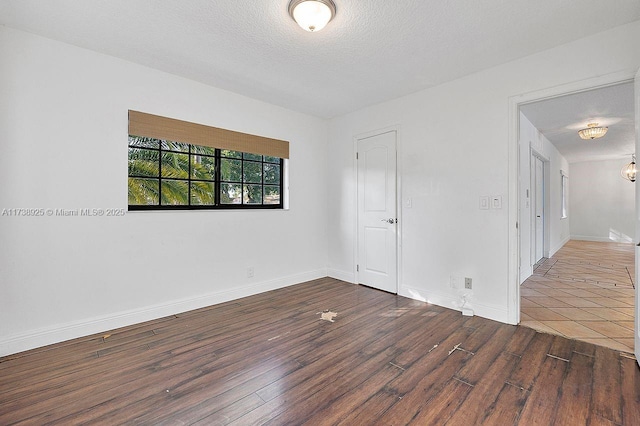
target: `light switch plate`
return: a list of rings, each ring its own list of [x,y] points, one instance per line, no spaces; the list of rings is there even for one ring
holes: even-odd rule
[[[492,196],[491,199],[491,208],[496,209],[501,209],[502,207],[502,196],[498,196],[500,195],[496,196]]]
[[[489,196],[480,196],[479,203],[479,208],[482,210],[486,210],[490,208],[489,205]]]

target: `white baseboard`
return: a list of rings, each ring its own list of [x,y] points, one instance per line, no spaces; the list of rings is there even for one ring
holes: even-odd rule
[[[329,268],[327,272],[327,275],[332,278],[351,283],[355,283],[355,274],[352,272],[348,272],[340,270]]]
[[[325,277],[327,277],[327,269],[320,269],[244,286],[194,297],[182,299],[99,317],[90,318],[29,331],[25,333],[4,337],[0,340],[0,356],[5,356],[48,345],[95,334],[139,323],[185,312],[288,286]]]
[[[572,235],[571,238],[573,240],[589,241],[600,242],[612,242],[629,243],[633,243],[633,240],[631,238],[625,239],[616,239],[609,237],[590,236],[578,235]]]
[[[584,241],[605,242],[610,242],[611,240],[605,237],[586,236],[580,235],[572,235],[570,239]]]
[[[461,308],[458,304],[457,296],[453,294],[448,294],[433,292],[424,292],[426,290],[404,285],[400,289],[399,295],[417,300],[423,301],[450,309],[456,310],[462,312]],[[508,310],[496,305],[481,304],[471,298],[468,305],[473,311],[475,315],[492,320],[508,324]]]
[[[570,236],[569,236],[567,237],[557,245],[553,247],[550,247],[550,252],[548,257],[551,257],[559,250],[568,242],[573,238]]]

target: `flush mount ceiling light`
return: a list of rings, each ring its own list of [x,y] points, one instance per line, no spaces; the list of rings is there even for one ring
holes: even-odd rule
[[[637,173],[636,165],[635,160],[635,155],[632,155],[632,162],[626,165],[622,168],[621,173],[622,177],[632,182],[635,182]]]
[[[335,16],[336,10],[336,6],[332,0],[291,0],[288,7],[288,11],[290,15],[300,27],[309,32],[317,32],[324,28],[331,19]]]
[[[598,127],[598,123],[589,123],[586,128],[578,131],[580,138],[585,139],[595,139],[603,137],[608,131],[608,127]]]

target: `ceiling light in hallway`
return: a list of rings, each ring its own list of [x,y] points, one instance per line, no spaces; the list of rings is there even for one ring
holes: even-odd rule
[[[636,165],[635,160],[635,155],[632,155],[632,162],[626,165],[622,168],[621,173],[622,177],[632,182],[635,182],[637,173]]]
[[[608,127],[598,127],[598,123],[589,123],[586,128],[578,131],[580,138],[585,139],[595,139],[603,137],[608,131]]]

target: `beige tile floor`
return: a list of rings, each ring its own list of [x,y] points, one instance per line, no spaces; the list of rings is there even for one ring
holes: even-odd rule
[[[550,259],[544,259],[536,265],[533,275],[521,285],[521,325],[541,331],[589,342],[622,351],[633,353],[634,341],[633,329],[634,321],[634,248],[633,244],[575,241],[570,241]]]

